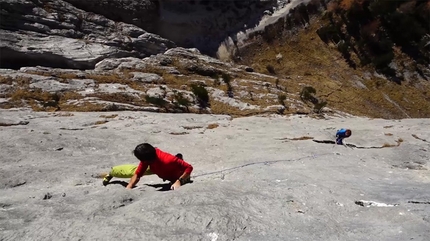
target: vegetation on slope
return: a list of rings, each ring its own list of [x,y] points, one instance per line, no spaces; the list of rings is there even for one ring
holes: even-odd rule
[[[366,0],[334,0],[325,5],[325,1],[314,0],[307,6],[300,6],[293,10],[285,19],[267,27],[262,33],[256,33],[239,52],[240,56],[235,59],[237,63],[249,65],[259,72],[275,75],[280,78],[287,78],[290,92],[300,93],[304,86],[313,86],[322,102],[326,101],[328,107],[359,115],[387,118],[422,117],[430,117],[430,90],[428,62],[428,44],[429,29],[423,28],[428,24],[429,18],[424,19],[430,8],[430,1],[388,1]],[[413,25],[407,30],[400,30],[408,28],[402,25]],[[407,23],[402,21],[403,16]]]
[[[403,79],[396,78],[396,70],[390,66],[395,57],[395,47],[403,53],[416,61],[416,68],[419,73],[422,73],[422,68],[430,63],[430,37],[429,33],[430,27],[430,1],[403,0],[391,1],[371,0],[339,0],[330,2],[324,17],[330,21],[316,32],[325,43],[332,42],[337,43],[338,49],[351,67],[371,65],[379,71],[394,80],[399,82]]]

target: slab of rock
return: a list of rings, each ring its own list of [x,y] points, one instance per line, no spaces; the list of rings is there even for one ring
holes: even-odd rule
[[[41,89],[42,91],[51,92],[59,92],[69,90],[77,90],[68,84],[62,83],[58,81],[54,78],[49,78],[49,77],[44,80],[38,81],[31,84],[29,86],[30,89]]]
[[[241,110],[248,110],[259,109],[260,107],[258,106],[249,104],[233,98],[227,97],[225,92],[221,90],[209,87],[208,88],[211,92],[211,96],[216,100],[237,108]]]
[[[160,76],[156,74],[152,73],[133,72],[129,73],[133,75],[132,80],[137,82],[149,84],[151,83],[154,84],[163,84],[165,83],[164,79]]]
[[[142,68],[146,66],[146,63],[142,60],[138,58],[132,57],[129,57],[125,58],[107,58],[99,62],[95,65],[95,71],[107,71],[116,69],[120,70],[121,69],[138,69]]]
[[[54,1],[33,1],[9,0],[2,2],[0,38],[0,48],[2,52],[0,59],[0,67],[15,68],[26,66],[44,66],[60,68],[85,69],[93,69],[96,63],[106,58],[115,58],[132,56],[141,58],[153,54],[162,53],[176,44],[157,35],[149,33],[142,29],[133,25],[120,22],[113,21],[103,16],[81,10],[62,0]]]
[[[76,90],[80,90],[89,87],[94,87],[95,85],[95,81],[92,79],[71,79],[67,81],[70,87]]]
[[[132,94],[143,94],[143,92],[135,90],[131,88],[127,85],[120,84],[116,83],[111,83],[109,84],[99,84],[97,91],[97,92],[112,93],[123,93],[127,95]]]
[[[22,121],[33,115],[29,126],[0,127],[0,214],[0,237],[6,240],[49,240],[55,237],[66,240],[98,240],[115,237],[137,240],[141,239],[174,241],[181,240],[268,240],[272,241],[297,240],[374,240],[382,241],[413,240],[427,241],[430,234],[429,170],[393,168],[393,164],[414,160],[428,166],[430,154],[427,143],[413,137],[413,133],[426,140],[430,140],[429,119],[389,120],[344,116],[327,119],[315,119],[297,115],[236,118],[218,115],[152,113],[135,110],[122,112],[77,112],[72,115],[0,109],[0,116]],[[191,176],[193,181],[176,190],[162,191],[170,185],[155,175],[144,176],[133,190],[126,190],[123,185],[129,180],[114,178],[110,185],[102,186],[102,179],[90,174],[108,172],[113,166],[125,163],[140,163],[130,151],[140,142],[148,142],[169,153],[182,153],[186,161],[195,166]],[[317,143],[305,137],[324,137],[333,140],[336,129],[346,124],[353,128],[353,134],[347,141],[354,144],[361,142],[367,147],[391,126],[392,139],[403,137],[404,143],[397,147],[377,149],[359,149],[329,144]],[[41,200],[48,192],[53,195],[51,199]],[[138,227],[130,225],[130,219],[142,225]],[[117,108],[132,108],[109,103]]]
[[[146,94],[150,97],[162,97],[167,94],[170,90],[170,87],[169,89],[167,86],[162,88],[165,88],[163,89],[159,87],[151,88],[146,91]]]
[[[8,93],[9,93],[10,90],[12,90],[12,86],[7,84],[0,84],[0,96],[4,96]]]
[[[22,118],[17,118],[5,117],[1,116],[3,117],[0,117],[0,126],[10,126],[21,125],[25,125],[29,124],[29,121],[21,119]]]

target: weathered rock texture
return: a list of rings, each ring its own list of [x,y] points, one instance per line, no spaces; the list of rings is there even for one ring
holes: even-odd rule
[[[157,23],[160,19],[159,8],[159,0],[101,0],[97,1],[79,0],[63,0],[84,11],[96,13],[104,16],[114,21],[132,24],[142,28],[150,32],[156,32],[157,28]]]
[[[211,1],[201,0],[180,1],[174,0],[147,0],[143,1],[135,0],[109,0],[97,1],[75,0],[64,0],[83,10],[100,14],[112,20],[133,24],[146,30],[171,40],[183,47],[195,47],[204,53],[210,54],[214,54],[222,41],[229,37],[234,37],[237,32],[256,26],[262,18],[269,12],[278,6],[283,5],[287,1],[265,0],[250,0],[246,1],[240,0]]]
[[[39,110],[87,110],[88,105],[99,105],[95,110],[148,110],[173,112],[198,111],[198,98],[193,94],[191,85],[203,85],[209,93],[209,103],[229,106],[240,111],[244,110],[256,112],[275,112],[280,108],[287,108],[279,104],[278,95],[286,95],[285,105],[290,107],[291,113],[307,107],[299,100],[297,95],[288,93],[281,87],[276,85],[276,77],[246,71],[249,67],[226,63],[214,58],[203,55],[196,49],[187,49],[178,47],[169,49],[165,53],[150,56],[142,59],[130,57],[124,58],[107,58],[97,63],[94,70],[81,70],[57,69],[46,67],[24,67],[19,70],[0,70],[0,97],[4,98],[0,104],[0,108],[8,108],[20,106],[29,106]],[[225,78],[231,78],[231,85],[234,90],[230,94],[227,90]],[[211,113],[218,113],[225,107],[214,108],[206,109]],[[163,99],[148,101],[147,96]],[[252,95],[257,99],[265,99],[261,102],[254,102]],[[181,102],[182,98],[188,99],[189,103]],[[280,86],[286,80],[278,80]]]
[[[163,114],[136,112],[86,113],[50,113],[19,110],[0,110],[0,122],[11,126],[0,126],[0,240],[9,241],[48,240],[120,240],[211,241],[276,241],[297,240],[330,241],[342,240],[349,241],[427,241],[430,236],[429,161],[430,119],[389,120],[360,118],[333,118],[329,120],[317,120],[298,116],[284,117],[253,117],[232,119],[227,116],[182,114]],[[156,176],[143,176],[134,190],[127,190],[122,186],[130,180],[114,178],[105,188],[97,177],[116,165],[139,162],[130,152],[140,142],[148,142],[170,153],[182,152],[185,160],[194,166],[191,184],[187,184],[175,191],[168,191],[169,185]],[[353,135],[345,141],[363,148],[347,148],[343,146],[317,143],[308,138],[333,141],[335,129],[347,125],[353,129]],[[396,142],[400,137],[403,141],[399,146]]]
[[[186,1],[162,0],[160,3],[160,13],[161,17],[157,33],[186,47],[195,47],[206,54],[214,54],[217,50],[219,46],[226,38],[231,37],[235,39],[236,33],[256,26],[265,14],[265,10],[270,10],[277,6],[277,1],[271,0],[259,0],[241,1],[237,0],[227,1]]]
[[[90,69],[99,61],[105,58],[130,57],[142,57],[162,52],[171,47],[175,47],[175,41],[180,46],[197,48],[204,53],[215,54],[221,42],[230,37],[236,39],[236,33],[257,25],[261,18],[266,14],[265,10],[278,6],[277,1],[267,0],[235,1],[192,1],[148,0],[144,1],[126,0],[85,1],[79,0],[56,1],[48,0],[32,1],[24,0],[1,0],[0,47],[1,54],[0,63],[1,68],[15,68],[39,65],[53,67],[81,69]]]
[[[153,54],[163,52],[167,49],[176,45],[172,42],[133,25],[113,21],[100,15],[78,9],[63,1],[49,1],[1,0],[0,43],[0,68],[17,68],[25,66],[34,66],[39,65],[43,66],[78,69],[89,69],[94,68],[95,64],[105,58],[112,58],[133,56],[141,58]]]

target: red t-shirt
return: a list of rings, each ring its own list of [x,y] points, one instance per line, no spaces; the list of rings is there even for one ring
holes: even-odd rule
[[[164,180],[168,180],[174,182],[185,172],[191,174],[193,168],[191,165],[175,156],[168,153],[164,152],[157,148],[156,148],[156,154],[157,158],[154,162],[150,164],[144,162],[140,162],[137,169],[136,169],[135,173],[139,178],[143,176],[148,166],[149,165],[151,172],[157,175]]]

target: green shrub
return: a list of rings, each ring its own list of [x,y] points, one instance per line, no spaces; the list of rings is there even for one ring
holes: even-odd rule
[[[314,112],[319,113],[321,112],[322,108],[326,106],[328,102],[320,100],[314,96],[316,93],[316,89],[310,86],[305,86],[307,87],[303,87],[302,91],[300,93],[300,97],[303,102],[310,102],[313,104],[313,108]]]
[[[319,101],[318,103],[314,103],[314,112],[319,113],[321,112],[322,108],[324,108],[327,104],[327,102],[325,101]]]
[[[147,95],[145,97],[146,102],[154,105],[165,109],[167,113],[168,109],[168,103],[170,103],[163,98],[161,97],[154,97]]]
[[[309,101],[313,103],[314,103],[316,99],[313,95],[317,93],[316,92],[315,88],[314,88],[310,86],[304,86],[300,93],[300,97],[303,102],[305,102]]]
[[[222,79],[224,83],[229,84],[231,82],[232,78],[228,73],[224,73],[224,71],[221,75]]]
[[[269,65],[266,66],[267,71],[271,74],[275,75],[276,73],[276,72],[273,66],[269,64]]]
[[[178,108],[182,108],[180,107],[183,106],[185,107],[187,112],[189,112],[189,107],[191,104],[191,102],[186,98],[184,98],[182,93],[178,92],[177,91],[174,95],[175,102],[174,103]]]
[[[280,104],[285,107],[285,101],[287,96],[284,94],[278,94],[278,100],[279,104]]]
[[[205,109],[210,106],[209,100],[209,96],[208,92],[203,86],[194,84],[191,84],[191,90],[195,96],[196,98],[197,103],[201,109]]]

